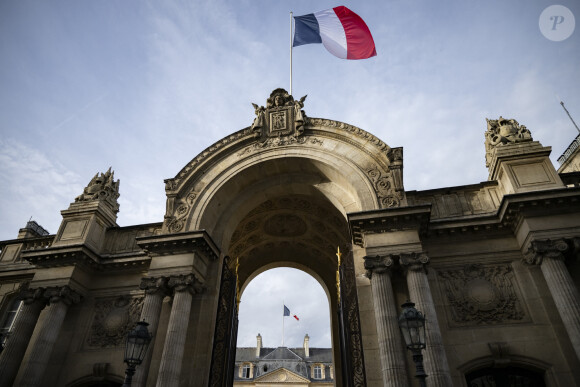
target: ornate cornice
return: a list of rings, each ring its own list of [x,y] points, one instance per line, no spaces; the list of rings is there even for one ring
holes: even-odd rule
[[[150,256],[160,256],[194,252],[202,254],[211,260],[216,260],[219,256],[220,252],[218,248],[206,231],[202,230],[182,233],[150,236],[136,238],[138,246],[146,252]]]
[[[119,269],[128,270],[142,269],[149,263],[150,258],[141,253],[137,254],[132,254],[125,257],[105,256],[101,256],[85,245],[80,244],[76,245],[50,247],[45,249],[29,250],[23,251],[21,255],[23,259],[38,267],[57,267],[79,265],[98,271],[119,270]]]
[[[393,208],[354,213],[348,214],[348,219],[354,243],[360,246],[364,244],[363,240],[365,234],[383,233],[396,231],[416,229],[421,234],[426,233],[428,228],[431,208],[430,204],[424,205]]]

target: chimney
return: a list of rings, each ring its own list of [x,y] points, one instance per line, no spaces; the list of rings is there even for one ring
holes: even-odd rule
[[[309,356],[309,337],[307,333],[304,338],[304,345],[305,357],[308,358]]]
[[[257,338],[256,354],[256,358],[259,358],[262,346],[262,338],[260,334],[258,334],[256,338]]]

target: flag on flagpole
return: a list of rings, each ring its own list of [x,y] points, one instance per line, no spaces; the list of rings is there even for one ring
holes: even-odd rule
[[[314,43],[322,43],[330,53],[342,59],[366,59],[377,55],[373,38],[368,27],[361,17],[347,8],[342,6],[301,16],[294,17],[295,24],[293,44],[292,47]]]
[[[283,314],[284,318],[286,316],[290,316],[291,314],[289,308],[284,305],[284,310]],[[296,314],[292,315],[298,322],[299,320],[299,319]]]

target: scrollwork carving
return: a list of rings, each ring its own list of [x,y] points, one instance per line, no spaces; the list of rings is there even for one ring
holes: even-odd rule
[[[172,216],[165,219],[167,230],[171,233],[176,233],[182,231],[184,227],[189,213],[197,197],[198,193],[193,190],[187,194],[186,197],[181,199],[176,202],[177,206]]]
[[[384,273],[389,273],[393,268],[394,264],[394,260],[392,255],[388,255],[384,256],[364,256],[364,266],[366,270],[366,276],[371,279],[374,272],[379,274]]]
[[[49,287],[44,290],[43,297],[47,300],[49,304],[54,304],[59,302],[63,302],[67,305],[75,304],[81,301],[81,295],[73,290],[68,286],[63,286],[61,287]]]
[[[429,263],[430,259],[424,252],[419,253],[413,252],[411,253],[401,253],[399,256],[399,261],[401,265],[408,270],[415,271],[421,271],[425,270],[425,266]]]
[[[382,208],[398,207],[400,205],[401,193],[396,193],[393,188],[392,179],[391,174],[383,172],[376,167],[374,167],[366,171],[373,185],[376,194]]]

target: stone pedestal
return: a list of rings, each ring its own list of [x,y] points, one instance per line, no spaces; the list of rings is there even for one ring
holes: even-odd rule
[[[436,387],[442,387],[453,386],[448,363],[439,326],[436,312],[427,276],[424,265],[429,262],[429,258],[424,253],[409,253],[407,254],[400,254],[400,263],[406,270],[406,276],[410,300],[416,304],[416,308],[426,316],[426,347],[424,351],[424,359],[425,369],[428,376],[429,386]]]
[[[152,340],[149,347],[142,364],[137,367],[132,383],[133,386],[144,387],[146,383],[149,372],[153,350],[155,342],[155,336],[157,331],[163,300],[167,291],[167,282],[166,278],[161,277],[159,278],[144,278],[140,285],[141,289],[145,290],[145,295],[140,320],[149,323],[148,329],[152,336]]]
[[[22,296],[23,300],[23,304],[15,322],[13,330],[0,357],[0,386],[11,386],[14,381],[40,314],[46,303],[42,297],[43,289],[35,289],[33,290],[26,290]]]
[[[157,387],[178,387],[180,384],[180,376],[187,330],[192,302],[192,296],[194,292],[194,286],[197,282],[195,276],[191,275],[171,276],[168,282],[168,287],[174,290],[174,294],[173,303],[170,316],[157,382]]]
[[[43,379],[44,373],[49,361],[52,351],[68,309],[69,305],[80,301],[80,296],[67,286],[59,287],[45,289],[44,296],[48,301],[49,305],[44,319],[41,324],[37,327],[38,334],[34,342],[31,343],[31,349],[26,360],[22,365],[14,385],[19,386],[33,387],[43,385]]]
[[[389,256],[381,257],[367,257],[365,259],[365,269],[367,269],[367,275],[371,281],[372,296],[375,313],[378,341],[384,387],[403,387],[409,385],[406,370],[404,348],[398,323],[398,318],[395,299],[393,294],[390,271],[393,265],[393,261]]]
[[[580,295],[564,262],[564,254],[569,248],[568,244],[563,239],[549,240],[532,241],[525,258],[525,262],[529,264],[539,264],[558,311],[562,320],[578,359],[580,360]]]

